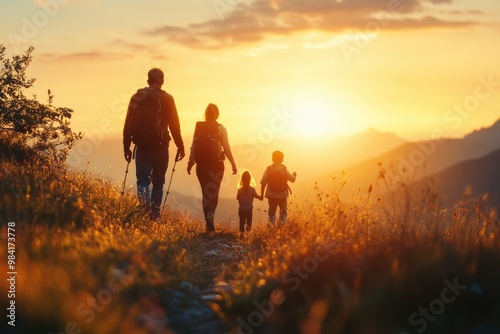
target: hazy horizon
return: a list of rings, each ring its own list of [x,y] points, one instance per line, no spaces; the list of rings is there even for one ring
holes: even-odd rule
[[[125,168],[121,145],[101,146],[113,138],[120,138],[130,96],[146,84],[147,71],[154,67],[162,68],[166,74],[163,89],[172,94],[177,105],[185,147],[189,149],[195,123],[203,118],[203,113],[208,103],[215,103],[220,109],[220,121],[228,130],[231,145],[239,148],[237,163],[240,170],[250,169],[258,182],[274,148],[285,152],[285,164],[298,173],[300,183],[344,166],[343,159],[358,160],[379,148],[355,148],[363,152],[344,152],[339,148],[333,156],[324,153],[337,142],[372,128],[384,133],[392,133],[407,141],[458,138],[494,123],[499,117],[500,93],[499,43],[500,3],[486,0],[419,0],[408,2],[380,0],[338,1],[308,0],[304,1],[244,0],[238,1],[188,0],[181,2],[163,2],[155,0],[145,7],[141,2],[58,0],[24,0],[0,3],[2,42],[9,57],[23,52],[30,46],[36,48],[27,75],[36,79],[34,87],[26,92],[26,96],[36,95],[38,100],[45,102],[48,88],[54,95],[54,105],[74,109],[71,124],[73,131],[85,133],[86,137],[75,146],[81,164],[93,153],[101,171],[117,180],[122,180]],[[176,190],[181,183],[192,196],[197,186],[196,177],[185,178],[185,160],[180,166],[172,187]],[[222,196],[231,197],[238,177],[228,175]],[[135,176],[131,173],[128,181],[133,183]]]
[[[379,171],[378,160],[366,165],[372,159],[381,159],[388,163],[399,163],[413,158],[411,156],[404,158],[404,150],[399,153],[404,145],[417,144],[417,147],[423,146],[417,142],[407,141],[391,133],[384,133],[374,130],[368,130],[353,136],[324,139],[306,139],[274,138],[269,142],[251,144],[247,141],[234,142],[230,140],[232,149],[238,168],[238,175],[231,175],[228,161],[220,193],[221,203],[218,215],[228,219],[228,214],[235,219],[237,207],[235,197],[238,182],[242,172],[246,170],[250,171],[255,181],[257,191],[261,191],[259,183],[264,170],[271,162],[271,151],[279,149],[285,152],[285,164],[291,172],[296,171],[298,175],[297,183],[290,184],[296,199],[302,200],[309,197],[317,181],[323,190],[331,189],[334,185],[332,181],[334,177],[349,180],[346,192],[357,193],[357,186],[364,189],[375,183]],[[116,137],[92,141],[88,139],[84,139],[75,145],[69,159],[70,164],[95,172],[113,180],[121,187],[125,175],[126,163],[122,155],[122,138]],[[197,213],[201,207],[201,192],[196,176],[186,174],[187,158],[177,163],[172,178],[172,169],[174,165],[175,145],[170,144],[170,157],[164,190],[166,193],[171,177],[172,181],[168,205],[179,206],[193,213]],[[465,157],[479,157],[490,152],[487,147],[468,149],[464,148],[463,152],[447,151],[446,145],[436,158],[435,153],[442,140],[429,149],[424,146],[423,150],[428,161],[441,160],[435,172],[462,160],[460,156],[465,153]],[[135,161],[131,162],[127,179],[127,189],[135,193]],[[187,136],[183,136],[188,156],[192,138]],[[423,161],[414,166],[420,174],[426,168]],[[261,210],[266,210],[266,203],[257,201],[255,207]],[[396,155],[388,160],[384,155],[394,150]],[[487,130],[491,133],[491,124],[475,130]],[[359,174],[359,164],[365,164],[364,173]],[[290,145],[294,145],[294,149],[282,149]],[[459,139],[453,138],[445,138],[454,141],[460,141],[463,137]],[[488,146],[495,147],[495,141]],[[342,174],[347,170],[347,176]]]

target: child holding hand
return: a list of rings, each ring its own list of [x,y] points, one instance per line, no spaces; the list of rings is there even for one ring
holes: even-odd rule
[[[252,222],[253,202],[254,198],[261,200],[263,200],[263,197],[258,195],[254,187],[251,185],[252,181],[252,177],[249,171],[245,171],[241,176],[239,184],[239,188],[237,194],[237,199],[239,203],[239,211],[238,211],[240,223],[240,232],[243,233],[245,232],[245,223],[246,225],[246,231],[250,233],[252,226]]]

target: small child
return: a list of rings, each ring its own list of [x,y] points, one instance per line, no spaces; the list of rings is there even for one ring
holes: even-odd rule
[[[258,195],[254,187],[251,185],[252,181],[252,177],[249,171],[245,171],[241,176],[239,184],[239,188],[237,194],[237,199],[239,203],[240,232],[244,234],[245,228],[245,223],[247,224],[246,229],[247,233],[251,231],[252,223],[253,199],[256,198],[262,201],[262,197]]]
[[[297,174],[295,172],[292,174],[288,171],[286,166],[282,164],[285,155],[280,151],[274,151],[272,154],[272,158],[273,164],[267,167],[262,177],[261,184],[261,197],[262,199],[265,191],[265,197],[268,198],[269,206],[268,213],[269,221],[273,226],[275,223],[277,207],[279,206],[280,210],[279,221],[280,224],[285,224],[287,217],[287,199],[290,193],[289,189],[288,182],[295,182]]]

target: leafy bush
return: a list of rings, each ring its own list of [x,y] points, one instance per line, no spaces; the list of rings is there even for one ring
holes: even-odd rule
[[[0,44],[0,158],[21,161],[37,156],[43,159],[51,159],[61,162],[65,160],[68,154],[69,150],[82,135],[71,130],[69,120],[74,110],[63,107],[54,107],[53,102],[54,96],[48,89],[48,99],[46,104],[39,102],[36,96],[29,98],[25,96],[24,91],[34,86],[35,79],[26,77],[26,71],[32,60],[33,47],[30,47],[23,55],[15,55],[10,59],[5,58],[6,48]]]

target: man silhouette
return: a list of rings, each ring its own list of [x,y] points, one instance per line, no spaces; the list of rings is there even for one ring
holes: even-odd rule
[[[165,182],[165,175],[167,170],[169,154],[168,149],[170,138],[169,129],[177,148],[176,161],[182,160],[185,155],[184,145],[181,135],[180,124],[174,98],[165,91],[161,89],[164,82],[164,72],[158,68],[153,68],[148,73],[148,87],[139,90],[132,97],[129,104],[123,131],[124,156],[126,161],[130,162],[132,158],[132,152],[130,148],[132,142],[136,143],[136,172],[139,201],[150,210],[150,218],[157,221],[160,217],[160,210],[163,194],[163,186]],[[150,126],[144,125],[144,119],[152,119]],[[153,188],[150,193],[150,184]]]

